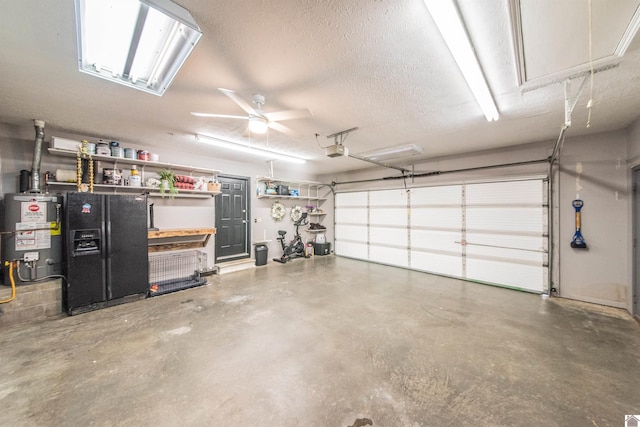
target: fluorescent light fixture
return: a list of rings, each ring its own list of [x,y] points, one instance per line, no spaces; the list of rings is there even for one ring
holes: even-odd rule
[[[211,145],[218,147],[254,155],[264,157],[270,160],[280,160],[292,163],[300,164],[304,164],[306,160],[296,157],[265,149],[253,147],[243,143],[231,141],[217,137],[208,136],[199,134],[196,134],[196,140],[199,142]]]
[[[614,54],[621,57],[625,54],[629,46],[640,28],[640,7],[638,7],[635,12],[631,20],[618,44],[615,49]]]
[[[368,152],[363,153],[358,156],[367,160],[378,161],[392,159],[414,155],[418,154],[422,154],[423,150],[422,148],[414,144],[409,144],[409,145],[390,147]]]
[[[160,96],[164,93],[200,38],[202,33],[188,11],[180,6],[168,0],[75,0],[79,71]]]
[[[263,134],[267,132],[268,126],[266,120],[262,117],[249,116],[249,129],[252,133],[259,134]]]
[[[454,0],[424,0],[428,10],[436,24],[475,98],[488,121],[498,120],[499,115],[498,111],[468,36]]]

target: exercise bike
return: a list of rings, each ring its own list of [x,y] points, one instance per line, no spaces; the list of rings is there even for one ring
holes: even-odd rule
[[[278,230],[279,237],[277,238],[282,246],[283,254],[280,258],[273,258],[275,262],[285,263],[296,257],[303,257],[308,258],[305,252],[305,245],[303,242],[299,232],[299,227],[308,224],[307,213],[303,212],[298,220],[294,222],[295,228],[295,235],[289,244],[285,245],[285,236],[287,232],[283,230]]]

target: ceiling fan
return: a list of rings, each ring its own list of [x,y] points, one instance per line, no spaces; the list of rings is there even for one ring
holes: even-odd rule
[[[247,116],[208,113],[191,112],[192,115],[202,117],[211,117],[241,119],[249,121],[249,129],[252,133],[263,134],[270,128],[291,136],[300,136],[297,132],[279,123],[281,121],[308,117],[312,116],[311,112],[307,109],[289,110],[267,113],[262,110],[265,103],[265,97],[259,93],[252,96],[252,101],[255,107],[253,107],[231,90],[222,88],[217,88],[224,94],[232,100],[246,112]]]

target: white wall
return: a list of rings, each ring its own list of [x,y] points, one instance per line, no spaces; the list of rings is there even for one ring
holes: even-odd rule
[[[567,138],[559,160],[560,170],[559,203],[559,226],[558,233],[560,265],[559,270],[560,279],[559,292],[561,296],[625,308],[630,308],[631,296],[631,225],[629,215],[631,200],[629,172],[627,166],[627,147],[625,131],[619,131],[578,138]],[[574,249],[569,246],[575,230],[575,211],[571,203],[577,197],[584,201],[582,212],[582,233],[588,246],[588,250]]]

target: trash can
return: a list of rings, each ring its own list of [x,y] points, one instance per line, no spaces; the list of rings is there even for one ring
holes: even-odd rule
[[[257,244],[259,245],[255,245],[255,265],[258,266],[262,266],[267,264],[268,254],[268,249],[267,245],[263,244]]]

